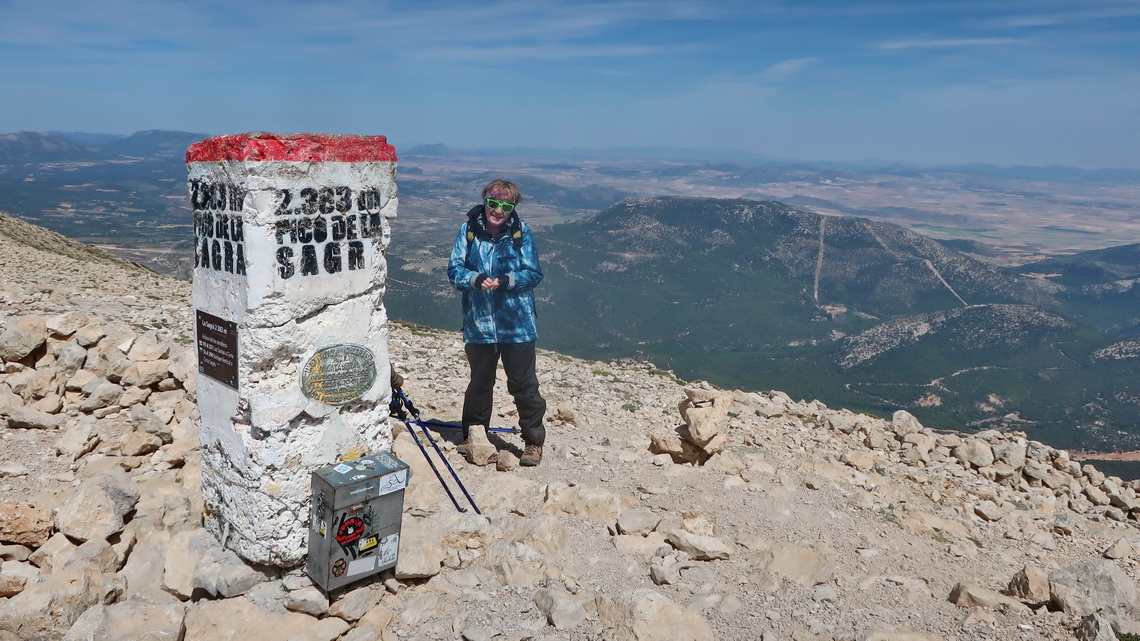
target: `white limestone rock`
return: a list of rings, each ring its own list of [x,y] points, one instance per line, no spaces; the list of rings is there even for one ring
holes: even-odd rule
[[[381,603],[385,590],[371,585],[363,585],[351,589],[346,593],[342,595],[331,604],[326,601],[326,608],[329,615],[341,618],[351,623],[360,620]]]
[[[106,344],[105,340],[95,347],[87,349],[87,357],[82,368],[112,382],[118,382],[133,363],[116,347]]]
[[[11,560],[0,562],[0,598],[12,597],[23,591],[26,587],[39,579],[41,572],[38,568],[30,563]]]
[[[552,588],[544,588],[536,591],[534,599],[539,611],[553,627],[559,630],[567,630],[572,629],[585,620],[589,616],[585,606],[591,599],[572,595],[562,589]]]
[[[387,628],[395,616],[389,609],[381,607],[373,607],[355,623],[354,627],[341,637],[341,641],[375,641],[379,639],[383,641],[389,641],[395,638]]]
[[[79,407],[80,411],[89,413],[102,408],[117,404],[119,399],[123,393],[123,388],[118,384],[107,381],[100,384],[91,392],[89,396]]]
[[[6,417],[8,426],[12,428],[52,430],[59,428],[61,422],[58,416],[34,409],[30,407],[17,407],[4,408],[3,413]]]
[[[485,466],[497,462],[498,452],[496,446],[489,441],[486,430],[481,426],[472,426],[469,432],[469,445],[467,459],[470,463],[480,466]]]
[[[67,341],[56,353],[56,376],[61,380],[65,381],[72,377],[83,365],[87,357],[86,350],[75,341]]]
[[[55,453],[68,461],[75,461],[94,450],[101,438],[95,431],[95,418],[88,416],[84,416],[68,426],[60,437],[54,444]]]
[[[1010,594],[1029,603],[1038,604],[1047,602],[1050,598],[1050,591],[1048,574],[1036,566],[1026,565],[1014,575],[1009,584],[1007,589]]]
[[[1103,552],[1103,556],[1108,559],[1122,559],[1131,558],[1134,553],[1134,548],[1131,542],[1127,538],[1122,538],[1117,540]]]
[[[136,641],[142,639],[149,641],[178,641],[183,640],[185,608],[182,604],[157,604],[134,600],[125,600],[108,605],[97,605],[85,611],[75,622],[63,637],[63,641]]]
[[[152,330],[144,333],[135,340],[126,355],[130,360],[138,362],[151,361],[156,361],[167,358],[171,352],[171,344],[159,336],[158,332]]]
[[[191,598],[195,585],[194,579],[198,563],[206,551],[217,548],[218,544],[208,532],[199,528],[193,528],[168,535],[169,542],[164,548],[168,552],[164,555],[161,576],[161,585],[164,590],[182,600]]]
[[[683,531],[702,536],[711,537],[716,536],[716,514],[708,510],[689,510],[681,514],[682,522],[681,527]]]
[[[619,517],[617,523],[618,531],[623,534],[633,534],[644,536],[655,530],[662,518],[647,508],[641,507],[637,507],[623,512]]]
[[[189,598],[189,590],[180,595],[169,589],[164,579],[164,568],[168,562],[177,563],[176,559],[181,558],[186,551],[173,549],[170,545],[171,534],[165,530],[148,530],[139,534],[139,538],[133,546],[120,573],[126,579],[127,587],[124,598],[160,604],[176,603]]]
[[[545,577],[547,566],[545,557],[533,548],[523,543],[503,541],[497,541],[488,547],[485,555],[478,560],[479,565],[492,571],[502,585],[510,587],[521,587],[534,585]]]
[[[53,335],[65,338],[70,337],[82,328],[86,326],[90,323],[90,317],[85,313],[73,310],[45,318],[45,326]]]
[[[123,373],[120,382],[122,386],[150,387],[159,383],[168,377],[170,368],[170,360],[163,359],[132,363]]]
[[[125,582],[119,577],[105,575],[95,570],[75,567],[54,573],[35,583],[0,605],[0,629],[16,634],[18,638],[27,641],[56,641],[62,638],[66,632],[83,613],[93,606],[113,602],[123,591]]]
[[[49,538],[53,530],[50,512],[32,503],[8,499],[0,502],[0,540],[7,542],[36,547],[42,546]]]
[[[107,335],[106,331],[101,323],[87,323],[75,332],[74,338],[79,345],[85,348],[89,348],[97,344],[103,338]]]
[[[74,553],[78,546],[72,543],[63,532],[55,532],[47,542],[40,546],[28,557],[29,561],[46,573],[52,573],[62,568]]]
[[[242,595],[257,585],[273,578],[272,571],[267,568],[263,569],[250,566],[244,560],[231,550],[218,546],[206,549],[196,563],[190,584],[194,588],[201,588],[214,597],[227,598]]]
[[[445,595],[429,592],[412,597],[406,602],[403,609],[398,615],[397,620],[399,624],[416,629],[421,633],[427,632],[420,627],[430,621],[437,621],[447,613],[450,601]]]
[[[397,562],[394,573],[398,579],[426,578],[439,573],[446,555],[440,543],[439,536],[425,525],[414,519],[405,518],[402,524]]]
[[[707,620],[699,614],[681,607],[659,592],[651,589],[639,588],[610,595],[602,595],[595,599],[599,622],[607,628],[608,639],[615,641],[710,641],[716,638]]]
[[[1099,615],[1094,613],[1086,616],[1082,619],[1076,630],[1075,637],[1078,641],[1118,641],[1120,637],[1114,632],[1111,622]]]
[[[212,641],[280,641],[284,639],[307,639],[319,622],[316,618],[297,612],[274,613],[265,611],[244,596],[219,600],[203,600],[187,606],[185,620],[185,639],[208,639]],[[326,641],[330,641],[344,632],[348,626],[343,620],[333,618],[333,627],[341,629],[339,633],[326,637]],[[240,620],[241,626],[233,625]],[[335,631],[329,628],[328,633]]]
[[[545,499],[542,509],[545,513],[560,514],[589,517],[607,524],[615,523],[622,512],[636,504],[632,498],[595,487],[581,486],[571,486],[561,483],[551,483],[546,486]]]
[[[693,444],[709,453],[714,453],[708,447],[727,421],[727,413],[735,397],[733,392],[717,392],[696,387],[690,387],[685,389],[687,398],[679,404],[679,411],[687,427],[686,435]]]
[[[835,578],[835,567],[824,553],[809,547],[786,543],[775,543],[757,551],[752,560],[753,565],[758,572],[771,574],[806,588],[830,582]]]
[[[7,324],[0,332],[0,359],[10,362],[17,362],[22,360],[44,344],[47,338],[46,320],[43,316],[27,315]]]
[[[665,534],[660,532],[651,532],[644,536],[636,534],[630,535],[617,535],[611,539],[616,551],[628,557],[642,559],[650,557],[663,545],[667,545],[668,541]]]
[[[975,437],[966,439],[957,447],[953,451],[953,455],[964,465],[971,465],[976,468],[986,467],[992,465],[995,460],[992,448],[983,440]]]
[[[562,520],[550,515],[538,515],[523,522],[510,539],[525,544],[545,556],[556,556],[566,553],[571,539],[572,533]],[[494,540],[488,527],[488,535],[481,536],[480,546],[489,544]]]
[[[696,534],[682,530],[678,530],[666,533],[666,540],[675,548],[685,552],[693,558],[699,560],[729,559],[733,553],[732,545],[715,537]]]
[[[921,432],[923,428],[922,424],[915,417],[905,410],[898,410],[892,415],[891,424],[891,430],[900,437],[915,433]]]
[[[122,530],[125,516],[132,511],[140,495],[134,482],[120,471],[115,473],[107,473],[83,482],[77,492],[54,509],[52,514],[55,526],[59,531],[76,540],[85,541],[96,538],[104,539]]]
[[[979,586],[962,582],[958,582],[949,595],[950,602],[960,607],[980,607],[990,609],[1000,609],[1015,612],[1028,612],[1028,608],[1019,601],[995,591]]]
[[[75,566],[96,570],[110,576],[119,570],[122,560],[110,543],[103,539],[92,539],[79,545],[62,566],[66,569]]]
[[[1049,581],[1052,603],[1066,613],[1081,616],[1098,613],[1115,621],[1137,619],[1137,590],[1134,583],[1114,562],[1100,560],[1078,563],[1049,574]]]
[[[0,478],[13,477],[20,477],[28,475],[28,470],[27,466],[18,462],[5,461],[7,462],[0,462]]]

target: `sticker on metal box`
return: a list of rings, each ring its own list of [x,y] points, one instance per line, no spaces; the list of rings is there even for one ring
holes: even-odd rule
[[[403,469],[383,477],[378,487],[378,496],[383,496],[400,490],[406,487],[407,483],[408,469]]]

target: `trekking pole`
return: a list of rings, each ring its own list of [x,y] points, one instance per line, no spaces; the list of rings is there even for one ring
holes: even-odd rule
[[[407,415],[399,398],[393,397],[390,407],[390,414],[402,421],[407,428],[413,439],[456,509],[461,513],[465,513],[466,509],[462,508],[425,448],[417,435],[413,426],[408,420]],[[402,391],[399,396],[403,397]]]
[[[481,511],[440,448],[438,444],[429,431],[420,420],[418,411],[400,387],[396,387],[392,390],[398,394],[402,403],[408,410],[411,414],[413,419],[412,423],[418,424],[444,464],[476,513],[482,515]]]
[[[418,421],[421,425],[433,427],[443,428],[462,429],[462,424],[448,423],[437,421],[428,420],[424,421]],[[516,434],[522,431],[518,428],[488,427],[486,431],[495,432],[513,433]]]

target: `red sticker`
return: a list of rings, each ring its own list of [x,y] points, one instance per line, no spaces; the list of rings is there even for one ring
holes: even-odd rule
[[[332,567],[332,574],[337,577],[338,577],[344,574],[347,568],[347,562],[343,559],[337,559],[334,563]]]
[[[339,544],[347,546],[359,540],[363,536],[365,528],[365,523],[360,517],[353,517],[348,519],[339,526],[336,536],[336,540]]]

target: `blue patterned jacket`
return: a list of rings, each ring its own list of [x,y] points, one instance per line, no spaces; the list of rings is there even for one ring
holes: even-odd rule
[[[459,230],[448,265],[448,276],[452,285],[463,292],[463,336],[466,343],[522,343],[536,340],[538,336],[535,324],[536,315],[533,290],[544,278],[530,228],[514,213],[505,225],[505,231],[494,238],[485,230],[484,205],[478,205],[468,213],[469,220]],[[506,282],[505,289],[491,290],[476,289],[475,282],[480,274]]]

